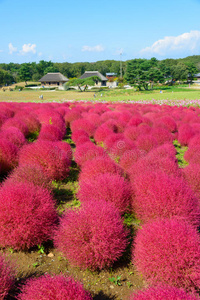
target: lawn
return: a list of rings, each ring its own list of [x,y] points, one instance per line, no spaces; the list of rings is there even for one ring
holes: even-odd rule
[[[95,91],[93,90],[89,90],[85,92],[75,91],[71,90],[67,91],[35,90],[21,90],[23,91],[15,90],[11,91],[7,88],[4,92],[1,88],[0,93],[0,102],[42,102],[63,102],[71,100],[75,101],[86,100],[90,101],[92,100],[109,102],[110,101],[140,102],[144,103],[151,102],[151,103],[158,102],[159,104],[186,105],[200,105],[200,89],[195,88],[177,87],[166,87],[160,88],[160,87],[153,90],[139,92],[132,89],[114,89],[110,90],[100,89]],[[43,94],[43,101],[38,97]],[[96,97],[94,99],[94,93]]]

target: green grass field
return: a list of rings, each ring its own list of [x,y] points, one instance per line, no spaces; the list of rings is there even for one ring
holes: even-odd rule
[[[85,100],[92,101],[90,100],[102,101],[102,100],[107,102],[112,101],[123,101],[127,102],[131,101],[142,102],[157,102],[161,104],[173,104],[184,103],[188,102],[190,104],[191,100],[193,100],[193,105],[200,105],[200,89],[194,88],[179,87],[169,87],[157,88],[153,90],[147,91],[138,92],[133,89],[115,89],[107,90],[101,89],[96,91],[92,90],[84,92],[75,91],[71,90],[67,91],[33,90],[21,90],[23,91],[15,90],[11,91],[7,88],[4,92],[1,88],[0,93],[0,102],[51,102],[55,101],[58,102],[62,102],[70,100],[76,101]],[[43,96],[43,101],[38,97],[42,94]],[[96,96],[94,99],[94,92]]]

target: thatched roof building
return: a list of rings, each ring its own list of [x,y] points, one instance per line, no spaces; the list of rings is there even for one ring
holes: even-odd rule
[[[62,85],[67,82],[69,81],[69,79],[59,72],[55,73],[48,73],[42,77],[39,81],[43,85],[50,85],[55,86],[55,85],[57,86]]]
[[[106,86],[106,82],[109,80],[99,72],[97,71],[84,71],[86,72],[82,75],[81,75],[80,79],[84,79],[90,77],[95,76],[99,77],[100,81],[95,84],[97,85]]]

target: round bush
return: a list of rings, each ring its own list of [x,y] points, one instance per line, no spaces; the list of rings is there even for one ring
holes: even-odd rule
[[[101,147],[97,146],[91,142],[87,142],[85,143],[80,145],[76,147],[76,149],[74,155],[74,159],[76,163],[80,166],[81,166],[87,161],[96,158],[100,156],[104,157],[106,155],[105,150]]]
[[[81,129],[79,130],[74,130],[72,134],[71,133],[71,138],[76,145],[77,141],[81,138],[79,137],[86,137],[88,140],[89,142],[89,136],[87,132],[85,130]]]
[[[104,142],[104,141],[107,137],[108,135],[113,134],[113,131],[109,128],[107,127],[109,126],[102,124],[104,125],[99,126],[96,130],[94,135],[94,139],[96,143],[100,143]]]
[[[9,177],[4,182],[6,185],[8,181],[11,182],[24,182],[24,183],[28,182],[33,184],[37,186],[37,185],[48,189],[49,190],[53,189],[52,188],[52,182],[49,178],[43,171],[39,165],[35,165],[26,164],[16,167],[9,175]]]
[[[22,121],[18,118],[13,117],[15,118],[10,118],[6,120],[3,124],[1,128],[2,130],[5,129],[6,129],[10,127],[15,127],[19,129],[24,135],[26,137],[28,136],[29,132],[27,125]]]
[[[4,138],[5,139],[9,140],[12,143],[19,148],[26,144],[26,140],[24,135],[23,134],[18,128],[14,127],[8,127],[10,128],[5,129],[0,132],[0,139]]]
[[[110,157],[105,155],[104,157],[98,157],[94,159],[86,161],[81,169],[81,171],[79,175],[79,180],[80,182],[88,179],[94,179],[97,175],[107,173],[114,174],[118,174],[123,176],[123,171],[115,162],[110,159]]]
[[[127,244],[127,232],[124,227],[117,208],[113,204],[104,200],[94,201],[91,200],[86,202],[80,209],[74,210],[70,210],[62,217],[60,226],[55,236],[55,244],[59,251],[68,259],[70,263],[84,269],[89,268],[93,270],[96,269],[102,269],[111,266],[122,255],[126,248]]]
[[[54,144],[57,146],[58,146],[58,148],[65,152],[66,155],[69,160],[70,164],[71,164],[73,154],[72,151],[70,144],[66,143],[68,142],[63,141],[59,141]]]
[[[18,158],[17,156],[18,152],[18,148],[12,143],[8,140],[3,138],[1,139],[0,140],[0,159],[1,173],[4,174],[16,167]]]
[[[92,199],[97,201],[103,199],[114,204],[122,214],[130,208],[131,200],[131,188],[129,182],[119,175],[115,174],[104,173],[97,176],[93,179],[89,179],[84,181],[81,181],[78,196],[81,202],[85,202]]]
[[[93,300],[89,293],[85,291],[81,283],[74,280],[73,278],[62,275],[52,275],[46,274],[42,276],[37,278],[32,278],[28,280],[22,288],[20,293],[17,299],[20,300],[76,300]]]
[[[147,152],[149,152],[157,146],[157,142],[155,138],[150,134],[143,134],[145,135],[141,135],[137,138],[136,142],[136,146],[137,144],[138,149],[143,150]]]
[[[50,179],[55,180],[61,180],[67,177],[69,172],[69,167],[70,163],[65,153],[53,142],[40,140],[36,142],[22,147],[19,154],[19,165],[28,164],[39,165],[43,171]]]
[[[200,201],[200,168],[200,164],[192,163],[191,163],[182,170],[183,175],[185,179],[194,192],[196,193]],[[200,205],[200,202],[199,203]]]
[[[41,128],[38,138],[38,139],[42,140],[55,141],[61,141],[63,139],[63,135],[61,131],[57,126],[53,125],[43,125]]]
[[[134,197],[133,202],[133,209],[136,214],[138,218],[144,222],[147,222],[153,219],[162,218],[166,218],[177,217],[175,218],[186,220],[192,224],[196,227],[200,225],[200,208],[198,203],[198,199],[190,188],[184,180],[178,177],[169,177],[166,173],[159,171],[154,172],[150,172],[140,173],[136,175],[132,184]]]
[[[15,278],[15,272],[12,266],[11,265],[4,256],[0,255],[0,299],[3,300],[7,295],[9,291],[14,284]]]
[[[158,145],[161,145],[167,143],[172,143],[174,139],[173,134],[171,133],[166,129],[162,127],[154,127],[151,132],[153,137],[157,140]]]
[[[45,189],[27,182],[21,183],[15,182],[17,183],[4,184],[0,191],[0,247],[10,247],[17,250],[23,250],[42,243],[48,240],[52,237],[52,231],[54,230],[57,219],[57,215],[55,207],[55,203],[49,191]]]
[[[95,128],[96,130],[95,125],[92,124],[89,120],[81,118],[82,119],[78,119],[72,122],[70,126],[72,131],[72,132],[76,130],[85,130],[88,134],[90,137],[94,136]]]
[[[175,287],[165,286],[167,285],[160,285],[162,286],[154,287],[150,287],[144,290],[131,294],[130,299],[131,300],[179,300],[177,299],[184,300],[197,300],[197,298],[193,295],[186,293],[183,289],[179,289]]]
[[[120,158],[119,166],[124,170],[126,171],[135,163],[141,158],[145,156],[146,155],[146,151],[143,151],[136,148],[137,149],[129,150],[125,151],[121,157]]]
[[[162,220],[157,220],[153,222],[145,224],[142,228],[138,230],[135,240],[135,246],[132,253],[132,260],[139,272],[141,272],[144,278],[151,284],[167,284],[193,292],[196,288],[200,286],[200,242],[199,235],[196,229],[187,222],[175,219],[164,219]]]

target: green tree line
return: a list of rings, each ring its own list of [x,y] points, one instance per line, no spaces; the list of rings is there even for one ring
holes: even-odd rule
[[[140,89],[147,89],[150,83],[151,87],[156,82],[165,82],[169,79],[172,83],[175,80],[183,80],[187,79],[188,75],[192,78],[196,72],[200,71],[200,56],[191,56],[183,59],[166,59],[160,61],[154,58],[148,59],[135,59],[122,62],[122,72],[124,80],[128,83],[136,86]],[[119,78],[120,76],[120,61],[110,60],[98,61],[93,63],[85,62],[70,63],[66,62],[60,63],[53,63],[55,62],[41,60],[39,63],[34,62],[18,64],[12,62],[8,64],[0,63],[0,85],[8,85],[13,82],[28,81],[38,81],[41,77],[50,72],[60,72],[65,76],[69,78],[78,78],[86,71],[98,71],[104,75],[109,72],[116,73]]]

